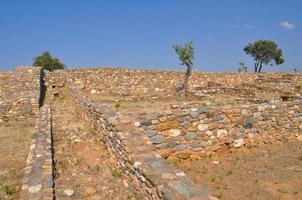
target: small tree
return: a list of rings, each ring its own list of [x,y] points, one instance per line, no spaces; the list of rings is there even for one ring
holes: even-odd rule
[[[65,65],[61,63],[59,59],[57,58],[53,58],[48,51],[45,51],[42,55],[35,57],[34,60],[33,66],[39,66],[47,70],[52,71],[60,69],[64,69],[65,67]]]
[[[270,63],[273,65],[272,62],[273,60],[277,66],[278,65],[284,63],[284,60],[282,56],[282,50],[278,48],[278,45],[272,41],[268,40],[259,40],[251,44],[250,42],[244,49],[245,53],[250,55],[253,57],[255,61],[254,65],[255,69],[255,72],[261,72],[261,70],[264,63],[266,65]]]
[[[243,62],[239,62],[240,68],[239,66],[238,72],[247,72],[247,68],[248,69]]]
[[[192,42],[188,42],[183,47],[177,44],[173,45],[173,47],[178,55],[181,62],[180,64],[182,65],[186,65],[187,69],[185,74],[183,83],[179,89],[180,91],[184,90],[183,91],[187,92],[188,86],[188,81],[192,73],[193,65],[194,54],[194,50],[192,44]]]

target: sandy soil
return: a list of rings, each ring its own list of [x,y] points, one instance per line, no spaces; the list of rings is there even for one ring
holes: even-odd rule
[[[201,184],[208,188],[211,193],[220,199],[227,200],[247,199],[252,200],[302,200],[302,142],[294,141],[283,143],[284,144],[267,145],[249,150],[245,149],[238,150],[232,153],[226,153],[199,160],[191,161],[184,161],[178,165],[182,169],[196,182]]]

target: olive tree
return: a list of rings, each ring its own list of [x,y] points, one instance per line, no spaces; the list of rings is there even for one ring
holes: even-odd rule
[[[174,48],[177,55],[178,55],[181,62],[180,64],[182,65],[186,65],[187,69],[184,78],[184,80],[180,88],[179,89],[180,91],[184,91],[187,92],[188,86],[188,81],[192,73],[193,65],[194,54],[194,50],[192,44],[192,42],[187,42],[183,47],[177,44],[173,45],[173,49]]]
[[[261,72],[261,70],[264,63],[266,65],[269,64],[273,65],[273,60],[277,66],[278,65],[284,63],[284,60],[282,56],[282,50],[278,48],[278,46],[275,42],[268,40],[259,40],[253,43],[249,43],[244,49],[245,53],[250,55],[254,58],[255,62],[254,64],[255,72]]]
[[[49,52],[47,51],[42,54],[43,55],[37,56],[34,59],[33,67],[34,66],[38,66],[42,67],[42,68],[47,70],[52,71],[60,69],[64,69],[65,67],[65,65],[61,63],[59,59],[57,58],[53,58]]]

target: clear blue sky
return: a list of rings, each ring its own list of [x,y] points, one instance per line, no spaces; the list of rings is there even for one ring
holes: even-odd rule
[[[286,70],[296,68],[302,69],[302,0],[126,0],[53,0],[49,1],[35,0],[0,0],[0,70],[8,70],[18,65],[31,65],[33,57],[47,50],[60,59],[69,67],[88,66],[121,66],[181,70],[185,68],[179,65],[179,61],[172,48],[173,43],[182,43],[192,40],[195,48],[195,69],[205,71],[235,71],[238,67],[238,62],[244,61],[251,70],[253,61],[241,51],[245,45],[258,39],[270,39],[278,43],[284,52],[285,64],[277,67],[265,67],[264,70]]]

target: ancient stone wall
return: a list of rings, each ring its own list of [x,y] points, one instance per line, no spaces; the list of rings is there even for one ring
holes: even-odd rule
[[[88,97],[74,84],[75,80],[69,77],[67,81],[67,85],[70,93],[74,98],[78,109],[84,113],[87,121],[95,127],[100,135],[104,140],[109,151],[115,157],[117,166],[122,172],[123,176],[131,187],[134,193],[142,199],[169,199],[173,200],[198,199],[215,199],[209,195],[208,191],[200,186],[194,184],[185,174],[185,173],[166,161],[154,152],[154,149],[142,132],[142,129],[135,127],[130,119],[113,110],[109,107],[103,104],[95,103]]]
[[[249,147],[253,147],[263,143],[272,143],[295,137],[302,138],[302,100],[288,102],[278,102],[264,103],[256,105],[228,106],[210,108],[208,107],[195,107],[184,104],[180,105],[172,105],[171,108],[160,113],[153,112],[147,113],[144,117],[140,116],[141,119],[138,125],[143,128],[146,135],[155,146],[157,150],[165,158],[172,157],[177,157],[181,159],[186,159],[195,154],[200,155],[207,154],[221,150],[225,150],[230,148]]]
[[[46,200],[50,200],[54,199],[54,195],[53,186],[54,183],[53,178],[53,166],[52,149],[51,126],[51,118],[50,107],[47,105],[43,105],[40,110],[35,129],[32,137],[32,141],[29,152],[25,169],[24,168],[25,174],[22,183],[21,200],[35,199]]]
[[[0,79],[0,123],[3,122],[13,120],[25,120],[28,118],[36,118],[39,110],[39,107],[42,103],[44,97],[40,97],[41,93],[40,90],[44,88],[41,87],[42,73],[41,68],[31,67],[19,67],[11,72],[3,74]]]
[[[126,98],[139,100],[144,99],[166,99],[175,96],[175,88],[182,83],[184,74],[183,72],[156,70],[142,70],[114,68],[95,68],[93,69],[73,69],[68,71],[75,79],[86,94],[102,94],[104,97],[109,95],[118,98]],[[239,97],[256,99],[278,98],[282,95],[288,95],[295,96],[301,93],[302,76],[298,73],[263,73],[259,74],[253,73],[220,73],[198,72],[194,72],[189,82],[190,93],[192,96],[199,97],[208,94],[230,94]]]

